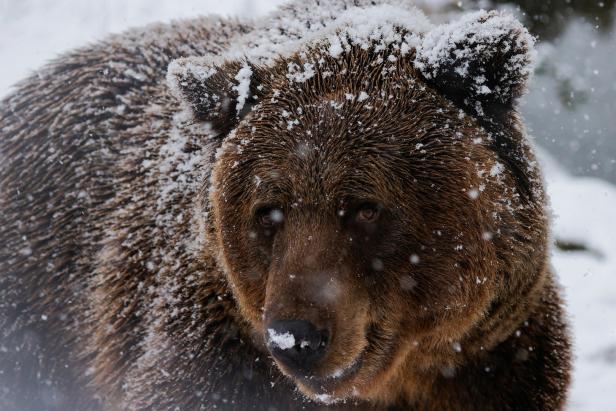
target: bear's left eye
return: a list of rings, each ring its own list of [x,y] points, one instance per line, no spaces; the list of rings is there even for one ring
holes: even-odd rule
[[[359,223],[372,223],[378,220],[380,213],[380,208],[378,204],[374,203],[363,203],[357,210],[355,216],[355,221]]]

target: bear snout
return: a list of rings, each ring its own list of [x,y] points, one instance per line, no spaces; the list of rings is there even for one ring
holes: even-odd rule
[[[292,373],[301,374],[310,373],[321,358],[323,358],[327,350],[329,343],[329,331],[326,329],[319,329],[311,322],[304,320],[274,320],[267,325],[265,338],[268,349],[275,359],[289,369]]]

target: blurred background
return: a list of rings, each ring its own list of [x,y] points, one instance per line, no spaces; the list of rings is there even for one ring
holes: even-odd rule
[[[530,92],[523,100],[522,111],[541,158],[551,198],[554,228],[553,264],[565,288],[575,339],[575,375],[569,410],[615,410],[616,399],[616,187],[616,136],[616,0],[417,0],[417,5],[432,15],[433,20],[440,21],[455,17],[458,13],[479,8],[508,10],[518,16],[538,39],[539,62]],[[211,13],[253,19],[272,11],[286,0],[182,0],[107,0],[103,2],[85,2],[80,0],[0,0],[0,98],[12,91],[10,86],[60,53],[130,27]]]

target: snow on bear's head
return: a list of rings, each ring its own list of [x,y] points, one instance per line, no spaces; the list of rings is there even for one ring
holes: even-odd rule
[[[534,39],[518,21],[507,13],[481,11],[470,13],[451,23],[432,26],[422,12],[414,8],[401,8],[386,3],[369,7],[352,7],[336,17],[324,17],[318,30],[305,29],[302,37],[297,20],[289,19],[277,31],[270,29],[247,36],[248,40],[221,56],[179,58],[170,64],[168,82],[175,95],[188,104],[196,116],[218,125],[233,126],[242,114],[246,114],[245,105],[256,101],[263,90],[251,67],[256,65],[265,71],[293,55],[300,56],[303,63],[289,67],[289,74],[299,81],[309,79],[318,64],[310,56],[310,50],[325,47],[331,56],[336,58],[356,47],[377,52],[393,49],[388,58],[410,58],[427,83],[435,87],[445,96],[474,115],[494,117],[514,104],[525,91],[534,67]],[[282,33],[296,33],[284,43]],[[224,133],[230,129],[222,127]]]

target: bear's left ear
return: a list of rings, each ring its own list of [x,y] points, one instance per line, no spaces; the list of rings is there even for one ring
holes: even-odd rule
[[[220,135],[229,133],[249,111],[252,105],[258,100],[260,92],[260,70],[248,62],[230,61],[217,65],[203,57],[189,57],[174,60],[170,63],[167,74],[167,82],[173,94],[189,107],[195,120],[210,123],[211,127]]]
[[[479,11],[465,16],[460,20],[453,23],[438,26],[426,34],[417,50],[414,63],[429,83],[435,86],[442,93],[477,116],[486,116],[496,119],[501,114],[510,111],[518,98],[525,93],[528,81],[533,71],[535,55],[533,36],[512,16],[506,13],[491,11]]]

